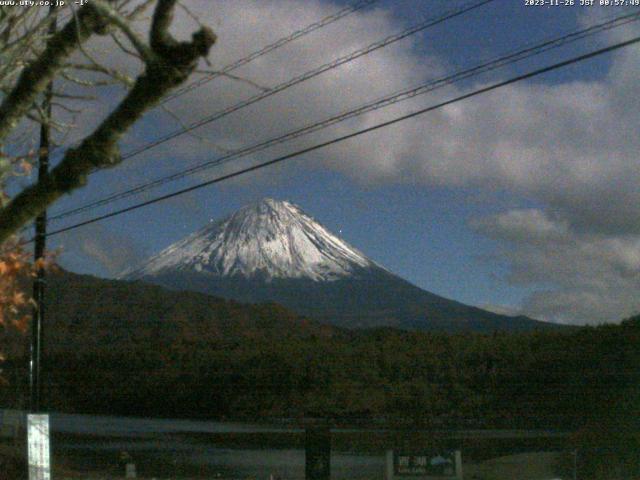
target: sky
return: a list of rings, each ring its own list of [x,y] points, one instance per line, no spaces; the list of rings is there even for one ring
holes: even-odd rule
[[[496,311],[575,325],[618,321],[640,311],[640,169],[638,163],[640,100],[638,93],[640,49],[637,45],[487,93],[250,174],[52,237],[49,246],[60,249],[60,264],[73,271],[111,277],[206,224],[264,196],[292,202],[390,271],[435,294]],[[640,7],[564,6],[526,6],[524,0],[497,0],[354,60],[138,155],[109,170],[93,174],[87,186],[58,202],[50,211],[52,215],[221,156],[223,152],[255,144],[401,90],[421,84]],[[449,0],[379,1],[234,70],[239,79],[220,77],[147,114],[121,143],[123,153],[333,60],[469,2]],[[388,107],[126,199],[51,224],[50,229],[59,228],[394,118],[509,78],[640,34],[640,22],[633,23]],[[186,39],[201,23],[211,26],[219,37],[203,70],[215,71],[350,4],[331,0],[185,0],[173,23],[175,36]],[[67,145],[89,132],[125,93],[120,87],[110,87],[73,119],[76,126],[64,139]],[[101,62],[133,74],[139,71],[139,63],[100,38],[87,47]],[[142,21],[136,27],[143,34],[148,22]]]

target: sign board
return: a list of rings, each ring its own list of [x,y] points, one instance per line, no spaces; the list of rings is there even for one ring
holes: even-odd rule
[[[49,415],[45,414],[27,414],[27,432],[28,452],[29,474],[29,480],[51,480],[50,457]]]
[[[387,452],[387,473],[386,478],[389,480],[406,478],[414,480],[429,479],[458,479],[462,478],[462,474],[461,455],[460,451],[440,451],[431,450],[427,451],[413,451],[409,452],[401,451],[391,451]]]

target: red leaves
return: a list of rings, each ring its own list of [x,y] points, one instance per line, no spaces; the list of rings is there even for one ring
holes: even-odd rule
[[[28,283],[27,279],[35,273],[34,266],[29,260],[29,254],[22,249],[16,239],[0,245],[0,330],[14,329],[23,334],[28,330],[31,315],[26,309],[31,303],[30,297],[25,293]],[[6,359],[0,350],[0,363]],[[0,386],[6,382],[0,373]]]
[[[26,289],[30,286],[29,279],[35,277],[39,269],[48,269],[52,263],[51,256],[40,259],[35,263],[30,261],[30,254],[21,247],[15,239],[0,246],[0,328],[13,328],[22,333],[28,330],[31,314],[28,308],[34,304]],[[0,351],[0,362],[3,358]]]
[[[27,331],[29,326],[29,322],[31,318],[31,315],[27,314],[11,320],[12,325],[22,334],[26,334]]]
[[[28,157],[23,157],[18,160],[15,174],[19,176],[29,176],[33,169],[33,165],[31,161],[30,161]]]
[[[28,259],[28,254],[17,245],[13,245],[9,244],[4,246],[0,251],[0,325],[6,326],[8,321],[13,320],[19,314],[21,309],[26,306],[28,300],[23,290],[20,285],[20,280],[24,278],[30,274],[31,268]]]

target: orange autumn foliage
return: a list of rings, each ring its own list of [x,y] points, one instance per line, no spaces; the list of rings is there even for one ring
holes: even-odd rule
[[[25,284],[24,279],[34,274],[34,269],[27,252],[14,242],[0,248],[0,327],[6,328],[13,327],[23,332],[27,330],[29,316],[24,311],[30,302],[30,298],[24,291]]]
[[[31,297],[26,291],[29,285],[28,279],[36,277],[39,268],[47,268],[52,264],[49,256],[34,262],[30,261],[30,253],[24,250],[18,241],[5,242],[0,248],[0,328],[14,328],[23,333],[27,331],[30,314],[27,307],[34,305]],[[0,351],[0,359],[2,354]]]

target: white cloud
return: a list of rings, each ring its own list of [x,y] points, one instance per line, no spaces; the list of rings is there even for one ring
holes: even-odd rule
[[[68,234],[64,233],[56,243],[61,252],[59,260],[62,265],[73,268],[78,262],[78,255],[83,255],[95,263],[97,268],[89,273],[112,276],[119,273],[127,267],[137,263],[147,257],[148,252],[145,251],[144,247],[134,242],[130,237],[108,229],[97,224],[95,224]]]
[[[511,269],[505,280],[514,284],[535,286],[537,290],[525,299],[521,308],[524,313],[542,319],[567,323],[598,323],[622,320],[640,311],[640,300],[637,294],[640,288],[640,237],[635,235],[624,235],[616,236],[570,231],[565,222],[553,220],[540,210],[514,210],[474,221],[473,226],[482,233],[502,242],[503,246],[500,253],[510,260]]]
[[[415,40],[407,39],[386,48],[381,49],[234,113],[217,122],[199,129],[196,133],[214,143],[230,149],[253,144],[325,118],[420,81],[444,71],[435,58],[418,57],[413,50]],[[209,1],[189,1],[190,9],[206,24],[214,25],[220,40],[209,57],[214,71],[240,57],[298,29],[336,12],[340,7],[334,3],[322,1],[281,0],[276,2],[252,1],[217,2],[214,9]],[[353,14],[277,50],[233,72],[260,85],[272,87],[406,28],[385,9],[370,9]],[[389,137],[369,137],[363,142],[351,142],[348,147],[328,150],[315,157],[314,164],[321,158],[333,168],[348,170],[365,157],[370,164],[363,173],[368,177],[379,177],[387,172],[394,178],[388,154],[397,157],[403,154],[404,134],[400,130],[390,147],[385,144]],[[258,90],[241,82],[219,78],[170,104],[171,110],[188,122],[207,116],[257,94]],[[210,145],[185,136],[158,149],[148,156],[179,156],[181,162],[199,161],[216,155]],[[372,124],[376,116],[370,115],[313,136],[314,142]],[[292,142],[293,147],[271,149],[262,159],[308,144],[307,140]],[[180,30],[189,31],[194,25],[183,17]],[[173,130],[178,126],[167,117],[164,129]]]
[[[521,308],[508,305],[484,304],[478,306],[485,310],[502,315],[515,316],[522,315]]]
[[[640,233],[640,173],[637,156],[640,146],[634,127],[640,120],[640,98],[636,95],[640,57],[636,46],[617,53],[610,71],[602,80],[585,81],[575,80],[553,85],[532,81],[513,85],[319,152],[309,162],[346,173],[359,182],[421,182],[426,185],[469,186],[485,189],[501,188],[537,199],[563,215],[570,225],[587,231]],[[425,58],[415,50],[411,40],[404,40],[260,102],[197,131],[211,142],[233,149],[269,138],[443,73],[445,59]],[[336,10],[335,4],[321,1],[281,0],[277,2],[240,1],[211,3],[193,0],[189,5],[203,23],[215,25],[220,39],[210,58],[216,68]],[[405,28],[387,12],[381,8],[357,13],[270,54],[234,72],[265,86],[271,86]],[[174,111],[184,119],[198,119],[258,92],[253,87],[226,79],[219,79],[171,104]],[[149,156],[170,153],[184,163],[212,157],[212,146],[184,136]],[[369,114],[313,137],[314,142],[365,127],[416,108],[405,104]],[[453,97],[461,92],[451,87],[446,93],[438,92],[438,99]],[[179,31],[191,31],[192,22],[182,21]],[[260,158],[269,158],[285,149],[275,148]],[[308,140],[299,140],[293,146],[308,145]],[[430,104],[426,98],[416,104]],[[168,130],[176,126],[167,120]],[[628,26],[625,37],[634,31]]]
[[[475,221],[475,228],[505,243],[503,252],[512,263],[511,282],[548,285],[527,300],[522,309],[535,316],[568,322],[616,320],[639,309],[637,301],[640,239],[640,136],[636,135],[640,117],[640,96],[636,95],[640,74],[640,49],[633,47],[614,53],[610,70],[597,80],[572,80],[547,85],[542,79],[515,84],[315,153],[306,161],[315,167],[341,171],[360,183],[418,182],[428,186],[464,186],[487,192],[500,189],[531,198],[544,207],[538,210],[514,211]],[[154,161],[154,177],[215,156],[211,143],[229,148],[250,145],[442,74],[447,60],[418,53],[413,39],[401,41],[245,109],[197,131],[207,142],[183,136],[144,156]],[[202,23],[213,26],[220,38],[210,57],[214,70],[287,34],[336,11],[339,5],[322,0],[231,0],[216,2],[193,0],[186,2]],[[269,87],[405,28],[384,8],[361,11],[259,59],[233,73]],[[252,86],[228,79],[218,79],[170,104],[173,111],[188,123],[258,93]],[[371,125],[462,92],[451,86],[434,96],[369,114],[313,136],[313,143]],[[185,38],[196,26],[184,13],[177,16],[176,33]],[[168,115],[153,122],[154,135],[179,127]],[[286,147],[272,148],[261,160],[311,143],[303,138]],[[611,41],[628,38],[639,30],[630,26],[609,36]],[[137,160],[130,168],[148,173],[149,162]]]
[[[471,225],[487,235],[515,242],[530,244],[547,243],[551,241],[562,242],[570,239],[568,228],[565,222],[557,222],[547,218],[545,213],[537,209],[528,209],[524,210],[511,210],[502,214],[475,220]]]

